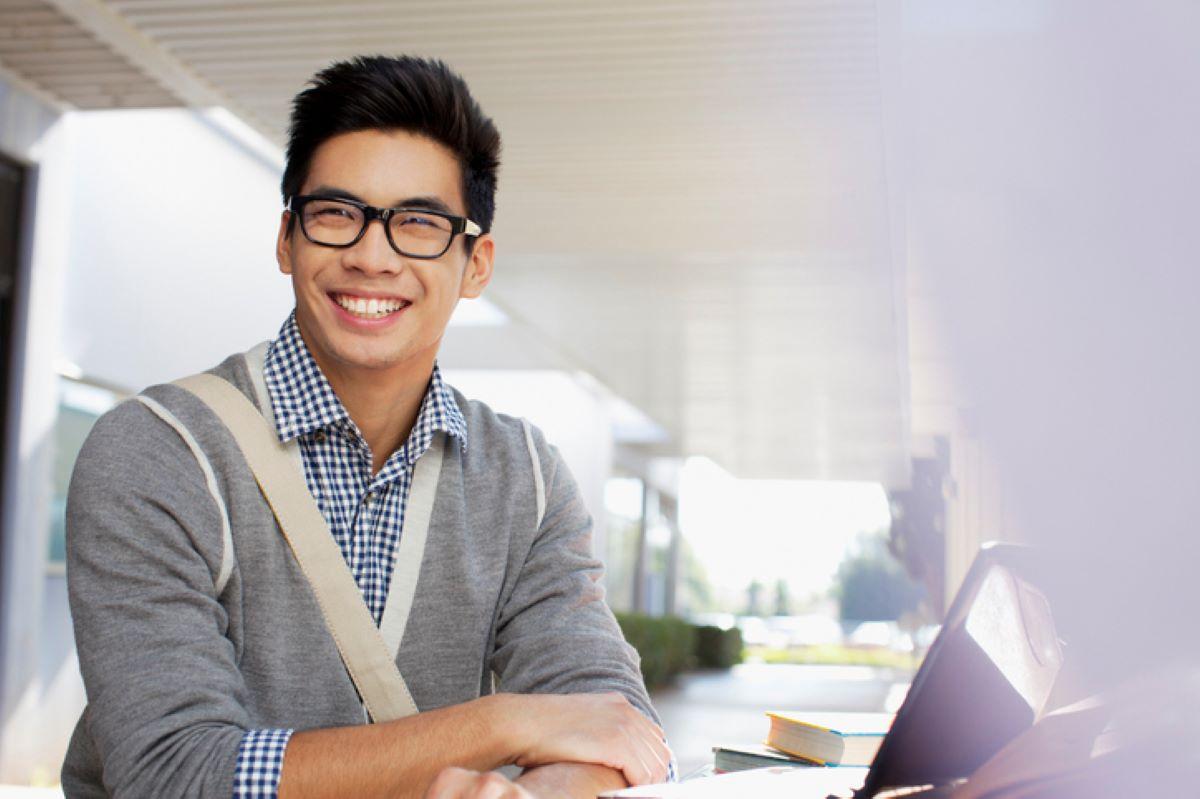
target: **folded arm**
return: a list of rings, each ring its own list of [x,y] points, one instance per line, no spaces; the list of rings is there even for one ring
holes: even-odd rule
[[[577,795],[589,785],[621,786],[652,781],[657,771],[649,765],[666,756],[660,729],[618,695],[531,696],[498,694],[473,701],[430,711],[389,723],[305,731],[294,734],[285,756],[279,790],[280,799],[354,795],[422,796],[438,774],[451,765],[481,772],[512,763],[530,768],[522,778],[531,786],[575,786],[565,795]]]

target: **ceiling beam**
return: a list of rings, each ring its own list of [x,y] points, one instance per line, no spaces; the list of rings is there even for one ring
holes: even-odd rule
[[[197,75],[176,57],[100,0],[46,0],[58,11],[121,56],[188,106],[196,108],[223,107],[272,140],[277,142],[280,132],[274,129]]]

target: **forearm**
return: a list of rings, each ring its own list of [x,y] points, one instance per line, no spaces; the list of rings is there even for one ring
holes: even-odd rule
[[[497,723],[507,716],[506,706],[512,697],[499,694],[385,723],[295,732],[285,753],[279,788],[280,799],[308,799],[312,797],[373,796],[420,797],[441,769],[453,765],[484,771],[513,762],[519,752],[510,727]]]
[[[562,797],[594,799],[600,792],[623,788],[628,785],[620,771],[600,765],[577,763],[557,763],[526,770],[515,782],[540,799],[548,799]]]

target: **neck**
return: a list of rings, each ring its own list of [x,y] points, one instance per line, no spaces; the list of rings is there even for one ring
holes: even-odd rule
[[[404,444],[414,427],[431,375],[433,365],[431,361],[423,371],[400,374],[385,374],[375,371],[362,375],[339,374],[326,372],[327,378],[350,416],[366,440],[372,455],[372,474],[378,473],[392,453]]]
[[[372,454],[372,474],[377,474],[391,455],[405,443],[415,425],[433,370],[436,348],[425,355],[385,369],[371,369],[347,366],[337,362],[328,363],[310,348],[310,352],[349,415],[366,440]]]

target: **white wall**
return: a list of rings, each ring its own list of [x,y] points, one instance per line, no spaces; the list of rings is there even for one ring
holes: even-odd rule
[[[229,354],[274,336],[293,304],[289,278],[278,271],[274,257],[275,234],[282,205],[277,188],[281,169],[243,146],[200,113],[176,110],[75,113],[69,266],[61,344],[62,355],[89,376],[134,390],[210,367]]]

